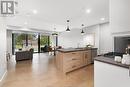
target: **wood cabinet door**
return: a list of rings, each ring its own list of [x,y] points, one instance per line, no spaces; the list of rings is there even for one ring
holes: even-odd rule
[[[87,60],[88,62],[88,51],[85,51],[84,54],[84,65],[87,65],[88,64]]]
[[[91,51],[85,51],[84,54],[84,65],[92,64],[91,63]]]

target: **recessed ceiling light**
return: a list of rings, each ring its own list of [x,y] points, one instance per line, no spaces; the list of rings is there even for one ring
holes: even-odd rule
[[[33,13],[36,14],[37,14],[37,10],[33,10]]]
[[[6,26],[6,30],[7,29],[10,27]]]
[[[90,13],[91,11],[91,9],[86,9],[86,13]]]
[[[99,19],[103,21],[106,19],[104,18]]]

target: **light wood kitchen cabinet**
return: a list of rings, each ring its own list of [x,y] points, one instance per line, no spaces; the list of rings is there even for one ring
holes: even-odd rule
[[[84,65],[87,65],[92,63],[91,59],[92,61],[91,54],[91,50],[86,51],[82,52],[84,53]]]
[[[83,53],[79,51],[75,52],[71,52],[67,53],[58,52],[56,56],[56,64],[58,69],[64,73],[69,72],[82,66],[83,66]]]
[[[91,52],[93,51],[89,50],[87,50],[83,51],[85,50],[81,50],[79,51],[66,51],[68,52],[64,51],[58,51],[56,55],[56,63],[57,69],[64,73],[66,73],[82,67],[92,63],[92,53]]]

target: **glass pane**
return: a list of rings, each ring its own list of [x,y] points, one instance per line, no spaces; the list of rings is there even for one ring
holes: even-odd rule
[[[21,34],[17,33],[17,35],[15,32],[14,36],[14,40],[15,40],[14,44],[15,50],[14,49],[15,52],[21,50],[22,50],[23,47],[26,46],[26,35],[25,34]]]
[[[47,50],[47,48],[49,45],[50,44],[49,37],[44,35],[41,35],[40,38],[40,51],[42,52],[46,52]]]
[[[42,52],[47,52],[48,50],[48,45],[49,47],[52,42],[50,41],[50,37],[45,35],[40,35],[40,41],[38,45],[38,34],[36,33],[27,34],[21,33],[15,33],[13,34],[14,36],[14,44],[13,42],[14,48],[15,46],[14,52],[22,50],[22,51],[27,50],[31,48],[33,48],[34,52],[38,52],[40,50],[41,53]],[[41,46],[40,47],[40,49],[37,47]]]
[[[34,50],[34,52],[38,52],[38,34],[28,34],[28,46],[33,48]]]

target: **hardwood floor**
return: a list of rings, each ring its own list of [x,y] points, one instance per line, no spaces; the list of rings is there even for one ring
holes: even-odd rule
[[[8,74],[6,79],[2,87],[94,87],[93,82],[93,65],[90,65],[81,69],[79,69],[70,73],[66,74],[68,75],[63,75],[59,72],[57,70],[55,65],[54,58],[53,56],[48,56],[50,55],[42,53],[40,54],[34,54],[34,57],[32,61],[28,60],[25,61],[21,61],[16,64],[16,63],[13,57],[8,63]]]

